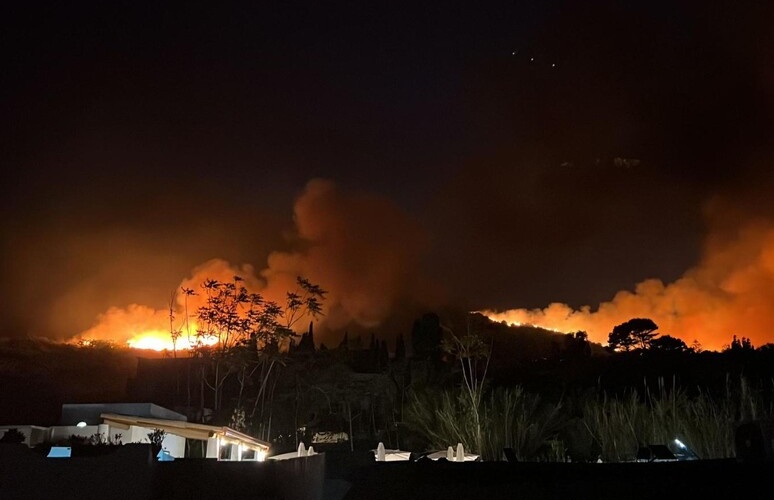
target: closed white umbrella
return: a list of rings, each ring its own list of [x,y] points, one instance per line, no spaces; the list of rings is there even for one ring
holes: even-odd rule
[[[462,443],[461,442],[457,444],[457,449],[455,459],[455,461],[460,462],[466,461],[465,460],[465,456],[464,447]]]
[[[442,450],[431,453],[425,456],[431,460],[438,460],[443,459],[447,461],[455,462],[463,462],[480,461],[480,456],[476,454],[473,454],[465,452],[461,461],[453,452],[451,460],[448,457],[448,449],[446,450]]]

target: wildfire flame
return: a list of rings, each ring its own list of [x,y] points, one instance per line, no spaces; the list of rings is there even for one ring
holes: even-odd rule
[[[133,304],[116,304],[96,317],[90,328],[77,335],[77,340],[90,339],[161,349],[173,348],[170,331],[182,328],[183,332],[174,348],[185,349],[190,347],[186,332],[195,333],[195,328],[180,324],[187,317],[193,319],[204,300],[201,285],[207,279],[229,282],[239,275],[248,290],[261,294],[266,300],[284,304],[287,294],[297,288],[297,276],[302,276],[327,290],[323,323],[327,331],[334,331],[354,325],[375,327],[393,316],[395,305],[400,303],[439,304],[443,291],[419,272],[426,237],[420,225],[387,198],[343,191],[332,182],[321,179],[312,179],[294,203],[295,239],[301,244],[296,249],[270,252],[265,267],[258,269],[247,263],[238,264],[215,258],[196,266],[174,290],[179,290],[173,304],[160,304],[157,299],[151,305]],[[57,301],[57,309],[74,317],[88,300],[74,291],[70,296]],[[71,334],[64,314],[50,314],[54,329]],[[191,296],[180,293],[181,289],[195,290],[198,294]],[[173,309],[174,325],[170,326],[170,305]],[[86,289],[100,289],[94,283]]]
[[[170,332],[161,330],[148,330],[134,334],[129,334],[125,344],[128,348],[143,350],[151,350],[160,352],[167,351],[186,351],[194,348],[198,346],[210,346],[215,345],[219,342],[216,336],[207,336],[189,337],[185,335],[181,335],[174,342]],[[100,339],[83,338],[77,339],[77,344],[86,347],[97,345]],[[128,336],[123,332],[116,332],[115,338],[124,338]]]
[[[100,316],[95,326],[84,332],[73,341],[84,346],[89,346],[101,341],[105,341],[123,345],[131,348],[158,351],[188,350],[198,345],[212,346],[218,342],[217,337],[196,335],[197,327],[195,321],[190,320],[174,343],[170,331],[168,311],[154,309],[147,306],[133,304],[125,308],[112,307]]]
[[[516,309],[505,311],[480,311],[490,319],[516,325],[527,324],[564,332],[587,331],[590,340],[606,345],[610,333],[615,326],[636,317],[651,318],[659,327],[659,332],[679,338],[691,346],[695,339],[706,350],[721,350],[729,344],[734,335],[748,337],[756,347],[771,342],[774,329],[774,316],[771,306],[774,296],[774,225],[765,221],[757,221],[738,228],[732,236],[709,238],[701,262],[670,284],[656,279],[643,280],[631,291],[618,291],[610,301],[602,303],[593,311],[588,305],[575,310],[567,304],[554,303],[543,309]]]
[[[145,349],[159,351],[179,349],[184,350],[191,347],[187,342],[180,342],[181,338],[174,344],[168,332],[148,331],[140,334],[128,340],[127,345],[132,348],[139,349]]]
[[[610,333],[615,326],[634,318],[650,318],[659,326],[659,333],[679,338],[690,346],[697,340],[705,350],[722,350],[734,336],[747,337],[758,347],[774,340],[774,218],[747,218],[728,203],[717,202],[706,208],[711,226],[700,261],[676,280],[669,282],[646,278],[630,290],[621,290],[595,308],[584,306],[577,308],[558,302],[541,309],[485,310],[479,311],[493,320],[518,325],[532,325],[560,332],[586,331],[590,341],[606,344]],[[406,245],[405,240],[422,241],[422,234],[409,218],[383,200],[345,195],[331,183],[318,180],[310,182],[294,208],[299,240],[305,242],[305,250],[271,253],[266,269],[258,270],[249,265],[235,266],[221,259],[214,259],[197,266],[181,284],[181,288],[196,289],[207,277],[227,282],[237,275],[245,279],[249,289],[258,291],[267,298],[281,303],[286,292],[292,290],[297,276],[302,275],[327,287],[325,323],[329,330],[342,329],[352,323],[371,327],[383,321],[394,311],[394,306],[408,297],[421,304],[435,289],[423,280],[406,280],[407,276],[419,275],[420,251]],[[160,350],[189,349],[191,342],[185,331],[196,332],[195,327],[185,330],[176,343],[172,343],[169,309],[134,304],[124,307],[113,307],[97,317],[93,326],[77,338],[127,343],[131,347]],[[190,297],[179,295],[174,305],[175,328],[180,328],[180,318],[191,317],[201,304],[202,296]],[[362,221],[379,221],[380,231],[374,233],[373,224]]]
[[[170,333],[156,330],[143,332],[131,338],[127,341],[127,345],[132,348],[159,351],[189,350],[199,345],[210,346],[218,343],[218,338],[213,336],[207,337],[193,337],[189,338],[185,335],[182,335],[174,342]]]

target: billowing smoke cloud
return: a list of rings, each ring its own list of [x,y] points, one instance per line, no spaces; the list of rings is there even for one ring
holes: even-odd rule
[[[143,335],[151,334],[155,336],[160,336],[169,332],[169,314],[168,310],[155,309],[146,305],[132,304],[124,308],[120,307],[112,307],[98,316],[97,320],[95,325],[78,336],[79,339],[116,341],[118,344]]]
[[[296,276],[303,276],[327,290],[324,317],[318,322],[316,339],[329,345],[339,340],[342,330],[358,332],[378,325],[389,330],[397,315],[407,316],[407,323],[420,311],[445,305],[446,298],[424,273],[420,262],[427,249],[426,234],[416,222],[385,198],[345,191],[327,180],[312,180],[294,204],[294,229],[289,235],[288,250],[268,252],[265,268],[236,264],[224,259],[210,259],[193,268],[177,286],[171,289],[189,288],[199,292],[204,279],[229,281],[240,275],[246,287],[282,304],[286,292],[296,290]],[[680,338],[690,345],[697,339],[705,349],[718,350],[731,341],[733,335],[748,337],[756,346],[772,341],[774,315],[769,307],[774,301],[774,219],[764,208],[768,204],[748,195],[727,197],[723,203],[716,200],[706,206],[711,228],[698,263],[671,282],[648,278],[629,290],[622,290],[600,305],[575,308],[558,302],[541,309],[483,310],[494,320],[536,325],[565,332],[585,330],[593,341],[605,344],[612,327],[635,317],[653,318],[662,333]],[[107,309],[81,337],[126,341],[144,332],[169,333],[169,303],[171,299],[178,328],[185,317],[186,297],[180,292],[173,298],[151,301]],[[189,315],[204,302],[202,294],[187,298]],[[91,296],[76,292],[65,302],[74,315],[79,309],[76,297]],[[299,323],[299,330],[307,327],[305,321]]]
[[[179,329],[182,335],[179,346],[183,347],[191,344],[195,340],[186,338],[196,334],[195,318],[186,324],[186,314],[192,319],[199,307],[205,304],[206,298],[199,287],[207,278],[223,282],[232,282],[237,275],[245,281],[241,282],[252,291],[260,291],[263,287],[263,281],[255,276],[254,268],[250,265],[235,266],[222,259],[213,259],[193,268],[190,274],[170,296],[165,308],[157,308],[146,305],[134,304],[124,307],[111,307],[97,317],[94,325],[76,337],[78,339],[111,341],[120,344],[127,342],[134,346],[159,349],[171,347],[170,331]],[[182,288],[193,290],[197,294],[189,295],[182,293]]]
[[[341,193],[332,182],[313,179],[295,205],[295,218],[299,240],[304,249],[293,252],[275,252],[269,256],[267,269],[260,274],[267,279],[267,292],[274,295],[290,288],[297,275],[305,276],[329,291],[327,302],[327,323],[330,328],[341,328],[352,322],[368,327],[376,326],[387,318],[398,303],[406,301],[430,304],[438,301],[439,293],[420,272],[420,260],[426,244],[423,232],[415,222],[386,199]]]
[[[563,303],[554,303],[543,309],[518,309],[502,311],[482,311],[492,319],[509,323],[532,324],[565,332],[583,330],[589,334],[590,340],[605,344],[614,326],[636,317],[647,317],[655,321],[661,333],[680,338],[689,344],[698,339],[704,349],[719,350],[729,343],[734,335],[749,338],[755,346],[771,342],[774,329],[774,310],[770,307],[774,300],[774,223],[766,219],[758,219],[735,228],[719,221],[706,241],[701,261],[674,282],[666,284],[657,279],[648,279],[639,283],[632,291],[619,291],[610,301],[601,303],[595,310],[588,306],[574,309]]]
[[[222,259],[212,259],[194,268],[179,286],[201,292],[200,285],[206,278],[229,282],[238,275],[248,289],[262,294],[266,299],[283,303],[287,292],[297,290],[296,277],[303,276],[327,291],[321,323],[322,332],[354,326],[370,328],[377,326],[394,313],[398,305],[436,303],[440,294],[420,272],[420,260],[425,247],[425,238],[420,226],[385,198],[344,192],[333,183],[325,180],[311,180],[296,201],[294,209],[295,225],[291,251],[277,251],[269,254],[267,268],[258,271],[251,265],[236,266]],[[141,330],[160,332],[169,332],[169,310],[134,304],[124,308],[111,308],[99,317],[96,325],[78,336],[82,338],[109,339],[118,342],[129,340]],[[172,301],[177,323],[185,316],[186,298],[181,292]],[[187,297],[189,315],[204,302],[203,294]]]

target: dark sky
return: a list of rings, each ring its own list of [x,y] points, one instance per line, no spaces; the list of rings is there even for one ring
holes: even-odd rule
[[[347,195],[385,198],[422,229],[421,265],[414,268],[451,298],[475,308],[540,307],[552,301],[594,305],[648,277],[672,281],[697,262],[709,227],[706,205],[715,199],[764,217],[770,216],[774,79],[771,8],[716,1],[338,2],[145,3],[147,2],[8,2],[0,9],[2,212],[2,334],[72,335],[107,307],[139,302],[159,307],[194,266],[215,257],[262,268],[270,251],[293,249],[293,206],[311,179],[328,179]],[[62,312],[61,298],[83,303],[89,314],[63,319],[58,328],[39,317]]]

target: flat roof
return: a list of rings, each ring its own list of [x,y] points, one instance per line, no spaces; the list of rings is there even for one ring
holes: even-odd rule
[[[107,413],[126,415],[131,415],[168,420],[187,420],[186,416],[161,406],[148,402],[142,403],[66,403],[62,405],[62,412],[60,421],[60,425],[74,425],[81,421],[85,422],[89,425],[96,425],[100,423],[100,414]]]
[[[172,420],[106,413],[101,414],[104,423],[120,428],[127,429],[133,425],[147,428],[160,429],[166,432],[191,439],[206,440],[212,437],[219,437],[225,441],[234,442],[259,451],[268,451],[270,447],[269,443],[258,439],[225,426],[216,426],[177,420]]]

